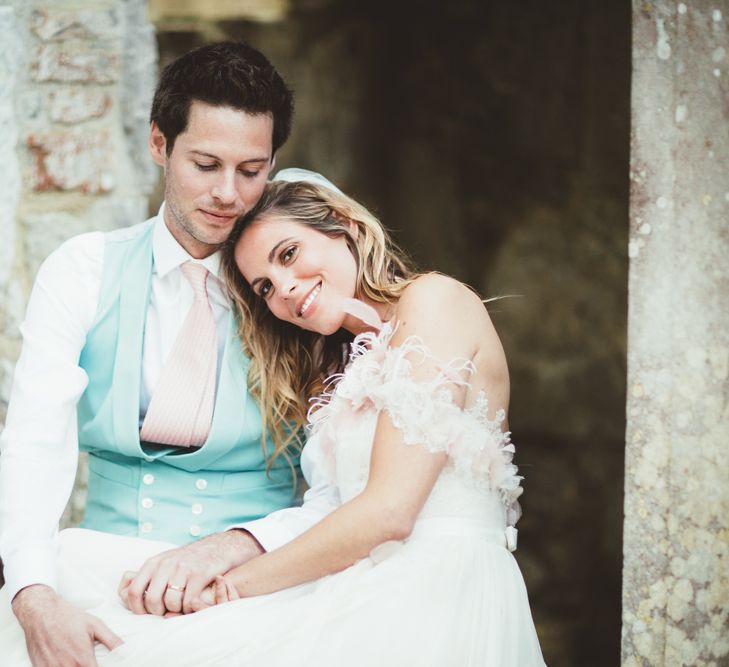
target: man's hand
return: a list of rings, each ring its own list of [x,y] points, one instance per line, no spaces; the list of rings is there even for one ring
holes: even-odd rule
[[[100,619],[77,608],[63,600],[54,590],[47,586],[36,583],[23,589],[13,598],[12,608],[25,633],[29,656],[34,667],[95,667],[97,664],[94,653],[94,644],[97,640],[111,650],[124,643]]]
[[[135,613],[160,615],[192,612],[200,607],[200,596],[203,590],[220,575],[262,553],[263,549],[254,537],[246,531],[234,529],[211,535],[191,544],[161,553],[147,560],[137,573],[125,573],[119,587],[119,594],[125,604]]]

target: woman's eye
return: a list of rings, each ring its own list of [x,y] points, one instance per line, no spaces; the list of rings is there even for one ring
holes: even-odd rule
[[[245,177],[250,178],[252,179],[257,177],[260,173],[260,171],[254,171],[240,170],[240,174],[241,172]]]
[[[195,165],[199,171],[211,171],[215,169],[217,165],[213,164],[202,164],[195,162]]]
[[[259,295],[264,299],[269,296],[272,289],[272,285],[270,281],[267,280],[262,282],[259,291]]]
[[[292,260],[296,254],[297,248],[292,245],[285,249],[281,256],[281,260],[284,264]]]

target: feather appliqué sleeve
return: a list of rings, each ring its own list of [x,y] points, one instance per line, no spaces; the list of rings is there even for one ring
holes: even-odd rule
[[[515,449],[510,440],[510,433],[502,430],[506,413],[500,409],[492,420],[488,418],[488,400],[481,391],[473,404],[465,409],[454,403],[453,388],[466,386],[475,369],[470,361],[458,359],[437,366],[438,372],[426,382],[413,378],[413,367],[424,361],[434,361],[433,355],[418,337],[410,337],[397,347],[389,346],[395,329],[388,323],[377,333],[368,332],[357,336],[351,346],[349,364],[343,373],[328,379],[328,391],[313,400],[309,415],[311,436],[319,436],[333,475],[338,448],[347,446],[340,434],[346,432],[349,425],[368,414],[375,418],[383,409],[389,414],[394,426],[400,430],[405,444],[422,446],[432,452],[447,452],[451,466],[462,476],[464,482],[498,491],[507,509],[507,522],[514,526],[520,515],[518,499],[523,490],[517,468],[512,462]]]

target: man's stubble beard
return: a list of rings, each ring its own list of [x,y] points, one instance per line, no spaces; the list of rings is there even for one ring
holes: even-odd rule
[[[172,223],[178,231],[186,235],[198,243],[204,244],[212,249],[217,249],[224,243],[232,229],[227,233],[225,233],[223,238],[219,240],[218,239],[212,240],[208,238],[204,238],[196,228],[189,216],[180,211],[175,204],[173,200],[168,197],[169,191],[168,189],[165,194],[166,205],[169,209],[170,215],[172,219]]]

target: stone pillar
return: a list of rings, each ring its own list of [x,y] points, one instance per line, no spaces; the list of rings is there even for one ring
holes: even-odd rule
[[[158,174],[147,154],[148,115],[157,71],[157,53],[154,29],[148,20],[145,0],[0,0],[0,223],[3,232],[0,247],[0,420],[4,419],[13,367],[21,346],[19,328],[34,275],[43,259],[65,239],[84,231],[110,229],[142,221],[148,217],[148,201]],[[83,472],[81,465],[80,479],[63,523],[76,523],[84,505]]]
[[[652,666],[691,667],[729,665],[729,132],[729,0],[686,2],[633,0],[633,48],[628,376],[624,557],[622,667]]]

